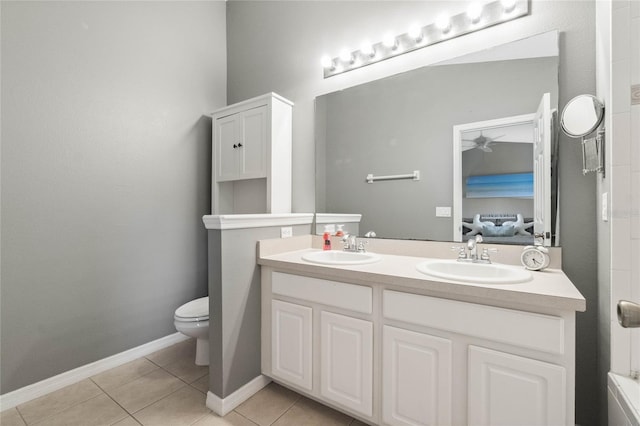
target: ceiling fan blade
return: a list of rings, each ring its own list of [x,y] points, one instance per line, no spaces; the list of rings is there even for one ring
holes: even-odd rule
[[[494,137],[486,137],[487,143],[491,143],[507,135],[505,134],[502,135]]]

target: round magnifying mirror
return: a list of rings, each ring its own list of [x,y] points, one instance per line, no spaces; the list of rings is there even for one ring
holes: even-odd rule
[[[564,108],[560,119],[562,129],[568,135],[574,137],[583,137],[593,132],[600,124],[604,117],[604,105],[598,99],[591,95],[579,95],[568,102]]]

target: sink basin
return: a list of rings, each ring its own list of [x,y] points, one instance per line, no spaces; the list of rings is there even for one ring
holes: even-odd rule
[[[327,251],[316,251],[307,253],[302,256],[302,259],[309,262],[328,265],[353,265],[366,264],[378,262],[381,258],[380,256],[374,253],[364,252],[365,253],[329,250]]]
[[[509,265],[499,264],[488,264],[459,262],[455,260],[432,259],[419,263],[416,267],[418,271],[427,275],[434,277],[452,280],[484,284],[509,284],[525,282],[532,279],[531,273],[523,268]]]

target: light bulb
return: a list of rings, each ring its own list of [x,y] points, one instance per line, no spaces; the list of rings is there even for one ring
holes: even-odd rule
[[[422,28],[414,23],[409,29],[407,35],[417,43],[418,43],[423,40],[423,35]]]
[[[372,44],[367,40],[362,43],[360,50],[363,55],[372,58],[374,57],[376,53],[374,48]]]
[[[501,0],[502,5],[505,13],[509,13],[513,11],[515,7],[516,3],[516,0]]]
[[[477,2],[475,2],[471,4],[467,10],[467,15],[469,19],[470,19],[472,23],[477,23],[480,19],[482,15],[482,11],[483,7],[481,3]]]
[[[396,37],[392,34],[388,33],[384,36],[383,41],[383,45],[388,48],[392,49],[396,49],[397,45],[397,41]]]
[[[435,22],[436,27],[440,29],[443,33],[445,33],[449,31],[451,27],[450,19],[448,15],[444,14],[443,14],[439,16],[438,17]]]
[[[339,56],[342,62],[352,63],[353,61],[353,56],[351,52],[346,48],[342,49]]]
[[[324,55],[321,59],[321,64],[323,68],[328,69],[334,69],[333,61],[331,57],[327,55]]]

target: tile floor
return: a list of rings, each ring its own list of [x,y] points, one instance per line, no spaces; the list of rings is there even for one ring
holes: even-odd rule
[[[206,408],[205,401],[208,388],[208,367],[197,367],[193,362],[195,355],[195,340],[187,340],[126,364],[0,413],[0,426],[49,425],[79,426],[102,425],[131,426],[140,425],[157,425],[178,426],[183,425],[206,426],[296,426],[365,425],[348,416],[326,407],[274,383],[267,386],[226,416],[221,418]]]

